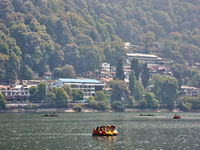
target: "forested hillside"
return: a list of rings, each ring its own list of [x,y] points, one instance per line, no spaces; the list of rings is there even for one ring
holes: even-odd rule
[[[91,71],[98,67],[102,61],[108,62],[112,65],[116,65],[120,57],[126,56],[126,51],[124,47],[124,42],[130,42],[143,48],[134,50],[143,53],[151,53],[166,58],[174,60],[174,67],[178,67],[181,73],[187,73],[186,67],[182,67],[185,61],[189,61],[190,66],[197,62],[200,63],[200,23],[200,0],[190,1],[192,0],[98,0],[20,0],[0,0],[0,81],[8,81],[18,79],[30,79],[33,71],[38,72],[41,77],[47,71],[52,71],[56,68],[61,68],[67,64],[72,65],[76,73],[81,73],[89,70]],[[153,42],[163,43],[163,47],[159,48],[151,46]]]

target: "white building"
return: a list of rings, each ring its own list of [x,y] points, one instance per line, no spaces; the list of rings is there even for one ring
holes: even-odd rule
[[[181,90],[180,97],[187,96],[193,97],[197,97],[198,96],[200,91],[199,92],[200,89],[199,88],[186,86],[182,85],[184,86],[181,86]]]
[[[137,58],[139,62],[140,61],[148,64],[156,64],[157,62],[157,56],[155,55],[147,54],[133,53],[127,53],[127,58],[129,62],[129,63],[133,60],[131,59]]]
[[[173,60],[169,60],[158,57],[155,55],[149,54],[133,53],[127,53],[127,64],[130,64],[133,58],[137,58],[138,60],[138,61],[142,62],[147,63],[148,67],[148,68],[152,68],[153,65],[153,68],[157,68],[162,66],[162,67],[164,66],[168,68],[170,68],[170,67],[173,62]]]
[[[29,91],[30,87],[34,86],[38,86],[36,85],[16,85],[12,86],[2,87],[1,90],[2,95],[4,95],[5,99],[8,100],[14,100],[18,99],[25,100],[30,96]]]
[[[101,70],[108,71],[110,71],[110,63],[102,63],[102,67]]]
[[[99,81],[94,79],[78,79],[62,78],[58,78],[55,82],[55,86],[58,87],[63,87],[64,84],[68,84],[69,85],[71,89],[78,89],[82,90],[82,91],[84,94],[84,99],[88,98],[90,96],[95,96],[95,93],[98,91],[100,91],[104,89],[105,85]]]

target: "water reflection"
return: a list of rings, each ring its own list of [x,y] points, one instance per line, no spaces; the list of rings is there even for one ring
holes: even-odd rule
[[[115,143],[117,138],[117,136],[93,136],[93,140],[94,142],[101,143],[101,142],[104,143],[109,143],[107,144],[111,143]]]

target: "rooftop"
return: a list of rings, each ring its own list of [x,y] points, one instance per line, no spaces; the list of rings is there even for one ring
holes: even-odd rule
[[[142,57],[152,57],[157,58],[157,56],[155,55],[148,54],[134,53],[127,53],[127,56]]]
[[[90,83],[101,84],[101,82],[97,80],[93,79],[77,79],[63,78],[59,78],[59,80],[63,81],[61,82],[72,83]]]

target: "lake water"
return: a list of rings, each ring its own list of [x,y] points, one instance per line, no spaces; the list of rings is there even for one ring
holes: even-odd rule
[[[161,149],[165,150],[172,149],[193,149],[200,150],[200,113],[176,113],[183,118],[179,120],[174,120],[173,117],[174,113],[151,113],[156,116],[149,117],[141,116],[137,113],[114,112],[112,113],[104,112],[102,113],[60,113],[58,117],[40,117],[45,114],[37,113],[0,113],[0,150],[7,150],[16,149],[21,150],[25,149],[32,150],[42,149],[46,150],[83,149],[87,150],[90,149],[106,149],[110,150],[123,149],[129,150],[130,149]],[[109,124],[116,124],[119,135],[116,137],[92,137],[93,128],[99,126]]]

